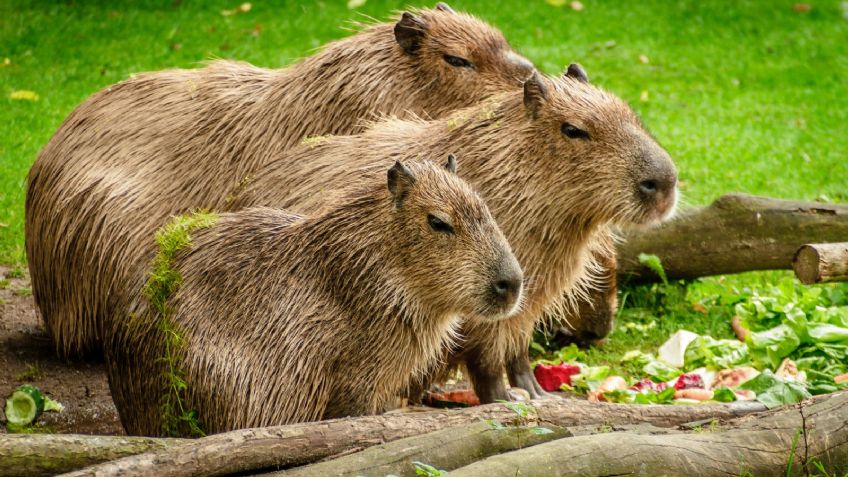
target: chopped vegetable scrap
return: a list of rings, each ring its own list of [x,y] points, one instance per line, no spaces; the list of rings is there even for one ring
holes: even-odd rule
[[[811,396],[848,388],[848,307],[844,290],[838,288],[804,287],[791,281],[779,283],[764,296],[755,291],[736,299],[732,327],[738,339],[719,339],[682,330],[675,332],[657,350],[656,355],[639,350],[628,351],[620,361],[642,372],[630,378],[611,375],[607,366],[591,367],[579,362],[586,355],[568,347],[555,352],[560,362],[540,360],[535,369],[535,375],[544,389],[549,390],[559,382],[562,390],[585,394],[591,400],[638,404],[720,402],[756,400],[770,407],[794,403]]]
[[[559,390],[563,384],[572,385],[571,376],[575,375],[580,373],[580,366],[572,365],[562,363],[554,365],[544,364],[539,363],[535,368],[534,373],[535,377],[542,389],[548,392]]]
[[[26,384],[19,387],[6,398],[5,409],[5,416],[8,427],[23,427],[33,424],[44,411],[51,411],[60,412],[65,409],[61,404],[43,395],[38,388],[32,385]]]

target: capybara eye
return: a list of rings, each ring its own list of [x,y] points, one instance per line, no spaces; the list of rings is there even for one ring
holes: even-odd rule
[[[452,66],[457,67],[469,68],[473,66],[471,62],[463,58],[450,55],[444,55],[443,57],[446,62]]]
[[[569,138],[574,139],[581,139],[588,140],[590,137],[588,132],[584,130],[578,128],[574,126],[569,123],[563,123],[561,126],[561,132]]]
[[[428,222],[430,226],[434,231],[447,234],[454,234],[454,230],[452,226],[432,214],[428,214]]]

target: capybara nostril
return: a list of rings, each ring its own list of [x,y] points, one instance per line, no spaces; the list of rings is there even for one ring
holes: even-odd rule
[[[639,187],[640,191],[645,195],[652,195],[656,194],[657,190],[657,182],[654,180],[644,180],[639,183]]]
[[[521,296],[523,277],[520,270],[510,264],[507,264],[492,284],[493,294],[497,303],[504,308],[510,308],[514,306]]]

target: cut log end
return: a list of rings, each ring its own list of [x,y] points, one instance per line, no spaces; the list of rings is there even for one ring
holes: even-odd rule
[[[796,276],[802,283],[809,284],[848,280],[848,242],[841,243],[809,244],[801,246],[796,253],[793,260],[793,268]]]

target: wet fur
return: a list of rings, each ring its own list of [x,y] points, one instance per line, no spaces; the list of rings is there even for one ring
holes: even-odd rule
[[[406,388],[410,375],[423,375],[457,338],[461,315],[474,314],[487,307],[492,267],[506,256],[515,264],[510,248],[481,199],[457,176],[427,162],[407,164],[416,181],[398,206],[386,187],[385,173],[363,177],[318,215],[303,218],[278,209],[255,208],[224,214],[213,227],[193,232],[191,249],[179,252],[173,266],[182,274],[182,284],[168,302],[183,343],[177,365],[184,372],[188,386],[185,408],[197,411],[201,426],[206,433],[380,412]],[[106,359],[113,395],[122,420],[129,434],[160,435],[163,423],[158,404],[166,385],[162,360],[163,334],[156,324],[161,318],[139,293],[130,308],[133,317],[106,337]],[[457,233],[451,237],[429,229],[426,217],[434,209],[451,215]],[[134,280],[139,291],[146,277],[141,272]]]
[[[337,189],[343,188],[343,178],[349,171],[385,167],[387,161],[453,153],[461,160],[460,175],[481,193],[512,246],[525,272],[526,297],[523,311],[514,318],[493,323],[469,319],[463,326],[463,346],[450,357],[450,363],[465,362],[479,395],[500,380],[504,368],[513,358],[525,356],[533,328],[547,310],[566,305],[581,293],[580,284],[591,289],[592,273],[603,269],[591,256],[592,252],[601,258],[613,255],[607,224],[653,221],[654,209],[642,207],[634,195],[636,181],[644,172],[649,157],[655,157],[663,167],[674,169],[669,157],[643,127],[629,107],[614,96],[585,83],[568,78],[539,79],[546,84],[549,98],[532,115],[526,104],[526,95],[520,92],[502,94],[440,120],[384,120],[360,135],[328,138],[281,155],[258,172],[256,180],[234,198],[230,208],[269,205],[307,212],[320,210]],[[562,120],[590,124],[595,141],[568,140],[559,131]],[[508,398],[504,395],[480,396],[484,401]],[[431,376],[441,377],[446,368],[433,370]]]
[[[262,163],[301,143],[306,136],[359,133],[377,115],[437,117],[501,91],[518,88],[533,66],[513,53],[499,31],[466,14],[432,10],[413,12],[426,26],[426,35],[413,55],[403,50],[394,37],[395,23],[375,24],[355,35],[329,44],[322,51],[288,68],[273,70],[222,60],[197,70],[171,70],[139,75],[94,94],[67,118],[37,159],[29,174],[26,204],[26,247],[35,299],[60,355],[98,354],[102,332],[116,312],[121,317],[127,305],[126,282],[132,272],[144,266],[153,256],[152,234],[168,216],[199,207],[221,209],[228,203],[227,191],[246,186]],[[475,70],[457,70],[443,61],[444,53],[473,59]]]

